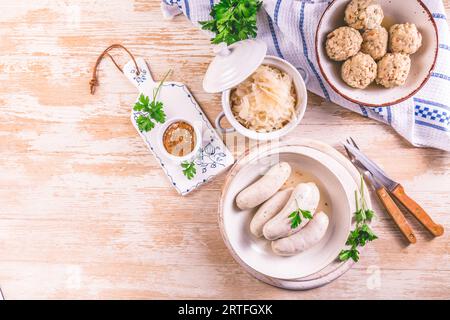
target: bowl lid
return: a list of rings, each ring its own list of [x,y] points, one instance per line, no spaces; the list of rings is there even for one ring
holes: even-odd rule
[[[267,49],[267,45],[263,42],[259,40],[250,39],[237,42],[229,46],[222,42],[213,49],[216,55],[209,66],[203,80],[203,87],[206,92],[211,93],[216,93],[224,91],[233,87],[244,81],[248,77],[261,65],[266,55]]]

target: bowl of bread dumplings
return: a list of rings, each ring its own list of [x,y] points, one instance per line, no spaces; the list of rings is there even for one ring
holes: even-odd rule
[[[333,90],[346,99],[363,106],[389,106],[403,101],[413,96],[428,80],[436,63],[438,48],[438,37],[437,28],[432,16],[427,7],[419,0],[401,1],[379,0],[333,0],[324,12],[318,25],[316,33],[316,49],[318,65],[324,78]]]

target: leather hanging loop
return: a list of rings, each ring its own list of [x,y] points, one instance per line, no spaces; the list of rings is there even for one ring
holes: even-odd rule
[[[120,44],[113,44],[104,50],[98,57],[96,61],[95,65],[93,69],[92,78],[89,83],[90,87],[90,93],[93,95],[95,92],[95,88],[99,85],[98,78],[98,67],[105,56],[108,56],[114,64],[119,71],[123,73],[123,70],[118,64],[113,57],[109,52],[110,51],[117,48],[122,49],[127,52],[127,53],[131,58],[136,68],[136,74],[139,75],[140,73],[139,68],[136,61],[134,56],[133,55],[127,48]]]

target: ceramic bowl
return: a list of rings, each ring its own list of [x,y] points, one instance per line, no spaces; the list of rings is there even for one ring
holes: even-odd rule
[[[201,132],[197,125],[185,119],[176,117],[177,118],[172,118],[167,120],[159,129],[158,136],[158,147],[165,157],[166,157],[172,161],[177,163],[181,163],[185,161],[189,161],[194,158],[197,153],[202,145],[202,137]],[[192,126],[194,130],[196,138],[196,143],[194,149],[188,154],[184,156],[180,157],[173,155],[168,152],[164,146],[163,141],[163,137],[164,133],[170,125],[174,123],[180,121],[185,122]]]
[[[352,214],[355,210],[354,193],[357,187],[354,180],[348,171],[337,161],[327,154],[312,148],[301,146],[286,145],[273,148],[265,152],[258,153],[241,167],[232,169],[223,190],[219,207],[219,221],[223,238],[235,258],[248,269],[272,278],[292,280],[308,276],[320,271],[337,258],[340,250],[344,248],[351,226]],[[235,204],[235,197],[239,192],[259,178],[267,171],[269,167],[280,161],[287,161],[292,167],[292,173],[286,185],[290,186],[300,182],[307,182],[312,181],[316,183],[321,193],[319,208],[328,214],[330,222],[324,238],[315,246],[299,254],[289,257],[283,257],[275,255],[271,248],[271,242],[262,238],[256,238],[250,233],[249,225],[256,209],[240,211]]]
[[[231,132],[236,131],[245,136],[251,139],[258,140],[271,140],[280,138],[286,135],[300,123],[304,115],[307,104],[307,91],[305,83],[308,80],[306,72],[302,72],[303,77],[295,67],[285,60],[274,56],[266,56],[263,61],[263,64],[274,67],[288,74],[292,77],[297,95],[296,114],[296,118],[282,128],[278,130],[267,133],[260,133],[249,129],[245,127],[236,120],[231,109],[230,96],[232,90],[227,90],[222,93],[222,102],[223,112],[219,114],[215,121],[216,128],[217,128],[223,132]],[[220,123],[223,117],[226,117],[232,128],[223,128]]]
[[[340,73],[342,63],[336,62],[328,58],[325,49],[326,35],[338,27],[345,25],[344,18],[344,12],[349,0],[333,0],[323,14],[318,25],[316,33],[316,54],[319,67],[323,76],[333,90],[346,99],[364,106],[390,106],[401,102],[409,98],[422,88],[429,78],[436,62],[438,50],[438,35],[436,25],[431,14],[422,1],[418,0],[403,1],[381,0],[375,1],[382,6],[385,17],[382,24],[388,31],[393,24],[410,22],[415,24],[422,35],[422,46],[415,54],[411,55],[411,69],[406,83],[402,86],[388,89],[374,83],[365,89],[356,89],[349,86],[342,80]]]

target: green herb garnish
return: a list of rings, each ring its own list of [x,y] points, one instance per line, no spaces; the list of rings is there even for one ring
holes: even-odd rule
[[[156,100],[158,94],[164,82],[172,70],[169,70],[166,74],[163,79],[158,86],[158,87],[153,90],[153,97],[151,102],[150,98],[141,93],[138,100],[133,108],[134,110],[143,113],[138,116],[136,122],[138,127],[141,132],[147,132],[153,129],[155,125],[155,121],[159,123],[165,123],[166,115],[163,109],[164,106],[162,102]]]
[[[217,44],[224,42],[228,45],[238,41],[256,37],[257,33],[257,28],[256,21],[257,13],[262,4],[262,1],[254,0],[221,0],[220,2],[214,5],[210,13],[212,20],[199,22],[203,30],[208,30],[213,32],[217,35],[211,39],[212,44]]]
[[[303,210],[299,208],[298,209],[294,211],[288,216],[291,220],[290,219],[291,225],[291,229],[295,229],[296,228],[300,225],[302,221],[302,217],[305,219],[311,220],[313,217],[310,211],[306,210]],[[295,199],[297,203],[298,206],[298,204],[297,199]]]
[[[351,247],[350,249],[342,250],[339,255],[339,259],[342,261],[345,261],[351,258],[356,262],[359,260],[359,251],[356,249],[359,247],[365,246],[367,242],[377,239],[377,237],[373,231],[372,231],[367,223],[371,221],[375,216],[375,214],[373,210],[367,208],[367,204],[365,199],[364,190],[364,181],[361,175],[360,197],[358,202],[358,194],[356,190],[355,191],[356,212],[354,213],[355,215],[356,225],[355,229],[351,231],[347,240],[346,245]]]
[[[188,178],[186,179],[191,180],[196,174],[196,169],[194,161],[188,162],[190,161],[184,161],[181,165],[181,166],[183,169],[183,174]]]

